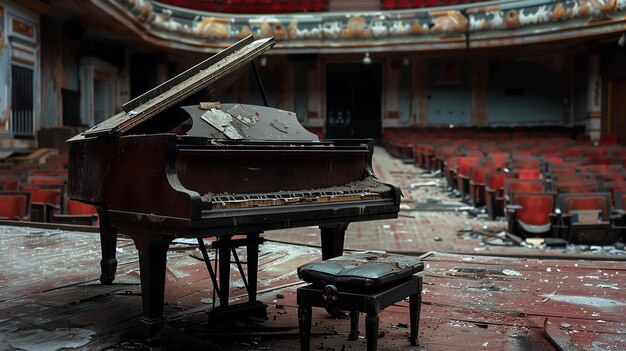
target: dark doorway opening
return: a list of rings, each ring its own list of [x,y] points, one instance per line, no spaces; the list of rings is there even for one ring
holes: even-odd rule
[[[360,63],[328,64],[326,68],[326,138],[330,139],[337,138],[372,138],[380,141],[382,127],[381,116],[381,77],[382,69],[380,64],[364,65]]]
[[[131,99],[138,97],[149,90],[157,86],[157,66],[158,58],[156,55],[142,54],[135,54],[130,57],[130,81]]]
[[[63,126],[78,126],[82,124],[80,117],[80,92],[66,89],[61,89],[62,100]]]
[[[12,99],[11,124],[14,137],[19,138],[32,138],[34,135],[34,125],[33,116],[34,110],[33,87],[33,70],[29,68],[24,68],[16,65],[12,65],[11,95]]]

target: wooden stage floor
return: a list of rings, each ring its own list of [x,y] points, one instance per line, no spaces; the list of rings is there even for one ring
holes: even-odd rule
[[[400,302],[381,313],[379,350],[558,350],[549,339],[569,350],[626,350],[626,262],[554,259],[528,259],[433,253],[425,254],[424,287],[418,347],[408,347],[408,302]],[[131,241],[122,238],[118,246],[119,265],[118,276],[113,286],[101,286],[97,281],[99,274],[99,243],[98,234],[0,225],[0,350],[53,350],[75,348],[83,350],[139,350],[144,346],[137,327],[141,304],[137,255]],[[260,249],[259,298],[268,304],[269,320],[223,323],[208,329],[206,311],[211,307],[213,294],[209,278],[196,246],[183,243],[174,245],[168,255],[165,307],[168,327],[159,337],[151,341],[152,350],[220,349],[225,350],[298,350],[295,290],[300,284],[295,272],[297,266],[320,258],[319,248],[267,241]],[[312,346],[314,350],[365,350],[364,337],[354,341],[347,341],[348,319],[330,319],[322,309],[314,309]],[[231,293],[234,302],[246,298],[242,282],[233,266]]]

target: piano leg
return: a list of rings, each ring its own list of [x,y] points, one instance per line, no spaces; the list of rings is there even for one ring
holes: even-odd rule
[[[152,336],[158,332],[164,325],[163,312],[163,308],[165,284],[165,276],[167,253],[168,248],[174,237],[145,232],[128,231],[123,232],[132,238],[139,253],[140,273],[142,297],[143,309],[143,315],[140,320],[144,328],[144,334],[148,337]]]
[[[347,228],[349,223],[339,223],[341,224],[327,225],[320,225],[321,233],[322,259],[325,260],[335,257],[343,255],[343,249],[345,234]]]
[[[101,270],[100,282],[104,285],[111,285],[114,279],[117,267],[116,252],[117,232],[117,228],[110,225],[107,210],[98,206],[96,207],[100,221],[100,235],[102,258],[100,262]]]

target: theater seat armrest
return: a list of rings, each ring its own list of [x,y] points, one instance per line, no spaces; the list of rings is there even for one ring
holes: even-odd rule
[[[507,205],[506,208],[507,212],[514,212],[520,209],[522,209],[522,206],[518,205]]]

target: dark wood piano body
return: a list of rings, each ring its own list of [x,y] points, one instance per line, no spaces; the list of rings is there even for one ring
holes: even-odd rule
[[[346,140],[320,141],[295,127],[299,140],[231,140],[208,128],[204,137],[197,130],[189,135],[177,135],[173,133],[135,134],[134,127],[123,133],[85,133],[69,140],[69,172],[68,191],[71,198],[95,205],[101,218],[102,266],[101,283],[112,283],[116,270],[115,247],[118,230],[132,238],[139,252],[144,318],[149,334],[154,333],[162,324],[165,270],[167,249],[174,237],[197,238],[214,236],[229,240],[233,234],[249,235],[251,244],[258,243],[258,236],[262,231],[315,225],[320,226],[323,259],[342,254],[345,231],[349,222],[395,218],[399,209],[400,193],[399,188],[379,182],[371,170],[373,147],[371,140]],[[248,246],[250,300],[256,300],[256,245]],[[261,115],[270,114],[266,128],[280,119],[281,130],[295,121],[283,116],[286,112],[263,107]],[[228,287],[230,250],[220,250],[220,285]],[[205,124],[192,113],[194,128]],[[228,304],[228,294],[220,294],[221,304]]]

